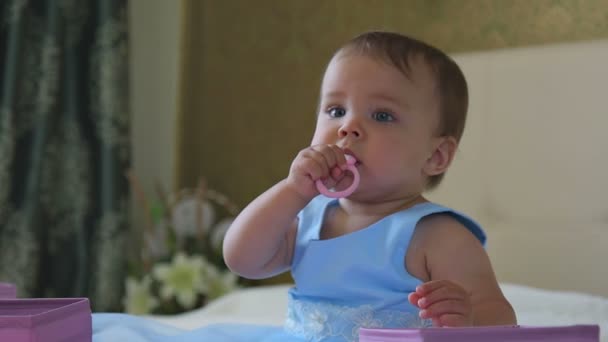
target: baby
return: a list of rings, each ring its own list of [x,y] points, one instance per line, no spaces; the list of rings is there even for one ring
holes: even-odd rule
[[[296,285],[290,290],[285,335],[304,340],[356,340],[358,327],[390,327],[511,325],[516,323],[514,311],[500,290],[487,254],[484,249],[485,234],[478,224],[464,214],[428,201],[423,195],[424,191],[438,186],[454,157],[464,129],[468,102],[467,84],[461,71],[454,61],[437,49],[422,42],[396,33],[370,32],[354,38],[337,51],[329,63],[322,82],[317,122],[311,145],[299,152],[293,161],[287,177],[259,196],[242,211],[228,231],[223,246],[225,262],[232,271],[248,278],[266,278],[291,270]],[[315,182],[320,179],[328,188],[340,190],[352,184],[353,174],[343,170],[347,155],[354,157],[361,182],[354,192],[345,198],[333,199],[319,194]]]

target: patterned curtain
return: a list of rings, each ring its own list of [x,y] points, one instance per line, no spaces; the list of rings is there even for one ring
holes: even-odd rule
[[[0,5],[0,280],[16,283],[20,297],[89,297],[95,311],[114,311],[120,309],[126,265],[129,192],[124,172],[130,163],[128,88],[127,0],[1,0]]]

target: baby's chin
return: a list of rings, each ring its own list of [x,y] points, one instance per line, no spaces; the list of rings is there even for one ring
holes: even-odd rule
[[[342,191],[348,188],[352,183],[354,179],[353,175],[350,172],[346,171],[346,173],[342,179],[340,179],[332,189],[332,191]]]

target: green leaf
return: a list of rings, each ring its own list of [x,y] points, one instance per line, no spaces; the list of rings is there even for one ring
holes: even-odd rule
[[[165,216],[164,209],[161,203],[157,202],[156,202],[151,205],[150,212],[152,220],[155,224],[163,220],[161,219]]]

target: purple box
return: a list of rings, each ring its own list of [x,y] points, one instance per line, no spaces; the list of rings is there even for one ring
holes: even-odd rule
[[[90,342],[92,338],[92,320],[89,300],[85,298],[38,298],[34,299],[0,299],[0,341],[23,342],[63,342],[67,341],[82,342]]]
[[[481,327],[447,328],[403,329],[372,329],[360,328],[359,333],[359,342],[485,342],[490,341],[513,342],[533,342],[540,341],[563,342],[599,342],[599,325],[573,325],[571,326],[497,326]]]
[[[13,284],[0,282],[0,299],[5,298],[16,298],[16,288]]]

